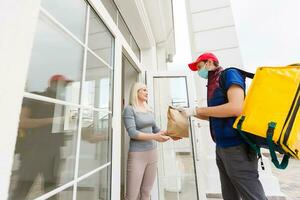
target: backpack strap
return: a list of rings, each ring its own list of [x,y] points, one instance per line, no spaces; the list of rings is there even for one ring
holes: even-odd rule
[[[225,69],[221,72],[219,80],[219,85],[225,95],[227,91],[225,91],[225,83],[227,71],[234,69],[238,71],[246,78],[246,77],[252,79],[253,79],[255,74],[245,71],[235,67],[230,67]]]
[[[273,137],[274,130],[276,126],[276,124],[275,122],[271,122],[268,124],[267,137],[267,142],[269,149],[270,154],[272,159],[272,161],[276,168],[281,169],[285,169],[288,165],[289,160],[290,156],[288,154],[284,154],[283,158],[281,162],[282,163],[279,163],[278,158],[275,152],[275,145],[272,139]]]
[[[242,125],[245,119],[245,116],[241,116],[241,117],[237,125],[237,128],[238,132],[244,140],[249,146],[257,155],[258,156],[258,160],[260,160],[260,162],[262,170],[265,170],[264,164],[262,158],[260,147],[256,145],[256,144],[252,142],[250,138],[248,138],[248,137],[242,130]]]
[[[296,63],[288,65],[289,66],[300,66],[300,63]]]

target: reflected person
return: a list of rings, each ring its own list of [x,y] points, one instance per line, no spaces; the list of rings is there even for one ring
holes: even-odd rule
[[[63,110],[64,106],[56,104],[28,98],[23,99],[19,125],[19,133],[16,146],[16,153],[20,153],[20,165],[18,170],[16,183],[10,197],[11,200],[21,200],[25,199],[32,187],[38,175],[42,176],[44,192],[47,192],[58,185],[58,181],[61,156],[60,155],[60,149],[64,144],[64,133],[59,128],[63,123]],[[49,86],[44,92],[32,92],[35,94],[52,98],[58,98],[62,100],[67,84],[72,80],[68,80],[65,76],[57,74],[59,75],[53,75],[49,80]],[[55,113],[55,109],[60,110],[59,114]],[[57,127],[55,131],[54,125]],[[14,182],[11,182],[11,187]]]

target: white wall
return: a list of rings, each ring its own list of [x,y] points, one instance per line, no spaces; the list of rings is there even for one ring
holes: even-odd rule
[[[189,20],[190,30],[190,36],[192,52],[192,55],[194,59],[202,53],[208,51],[213,52],[219,58],[221,66],[225,67],[230,66],[242,67],[242,62],[239,47],[238,39],[236,33],[234,21],[230,4],[230,0],[188,0],[187,3],[187,11]]]
[[[2,137],[0,141],[0,150],[1,154],[0,161],[1,165],[0,170],[0,200],[7,199],[9,183],[14,154],[14,149],[17,136],[17,130],[21,106],[27,73],[28,66],[30,58],[33,40],[38,19],[40,0],[24,1],[12,0],[0,1],[0,22],[1,26],[0,37],[0,54],[1,62],[0,71],[3,76],[0,80],[0,107],[1,111],[0,118],[1,123],[0,130]],[[142,72],[146,68],[157,70],[157,62],[160,61],[160,66],[165,66],[165,52],[164,47],[161,47],[160,52],[158,56],[155,42],[150,43],[150,48],[142,50],[142,62],[140,63],[126,41],[101,3],[95,0],[90,0],[91,5],[95,8],[96,11],[105,22],[109,29],[115,37],[115,49],[114,104],[114,113],[113,122],[114,130],[112,160],[112,199],[118,199],[120,193],[119,189],[120,181],[121,129],[121,106],[120,102],[121,96],[121,58],[122,50],[126,49],[132,60],[139,68]]]
[[[0,108],[1,112],[0,117],[1,124],[0,129],[1,134],[0,149],[1,154],[0,159],[1,166],[0,169],[0,199],[7,199],[10,175],[13,162],[14,149],[17,136],[17,130],[22,99],[31,50],[35,27],[36,25],[40,0],[24,1],[12,0],[0,1],[0,22],[1,26],[0,37],[0,56],[1,60],[0,73],[2,76],[0,80]]]

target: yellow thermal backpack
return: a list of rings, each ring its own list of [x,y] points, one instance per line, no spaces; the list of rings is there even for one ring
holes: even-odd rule
[[[273,164],[280,169],[285,169],[288,164],[289,156],[300,160],[300,113],[299,109],[300,103],[300,63],[288,66],[280,67],[261,67],[257,68],[255,75],[238,69],[245,77],[253,78],[253,80],[248,91],[244,102],[242,115],[237,118],[233,126],[235,128],[236,128],[244,139],[249,145],[258,155],[261,159],[260,147],[269,149]],[[284,155],[280,164],[275,152],[278,152]],[[221,76],[220,80],[225,78]]]

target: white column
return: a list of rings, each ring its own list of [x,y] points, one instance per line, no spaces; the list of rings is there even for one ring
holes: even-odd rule
[[[208,51],[213,52],[219,58],[221,66],[226,67],[233,66],[241,68],[243,67],[238,38],[237,39],[236,28],[232,13],[231,3],[230,0],[188,0],[187,3],[187,11],[191,45],[193,59],[195,59],[202,53]],[[195,127],[198,137],[199,145],[198,149],[200,158],[199,165],[205,165],[200,167],[205,177],[206,193],[214,194],[219,196],[221,192],[220,185],[220,181],[218,175],[218,171],[215,160],[215,145],[210,137],[209,126],[207,122],[199,121],[200,127]],[[261,171],[260,169],[260,178],[267,196],[282,196],[277,178],[272,175],[270,164],[266,157],[264,161],[267,170]],[[206,106],[206,81],[196,76],[195,79],[197,99],[200,105]]]
[[[157,71],[163,71],[167,70],[166,55],[166,51],[165,47],[157,45],[159,46],[156,47],[157,55]]]
[[[0,1],[0,22],[1,26],[0,37],[0,58],[1,62],[0,71],[1,76],[0,83],[0,108],[1,112],[0,117],[1,124],[0,129],[1,134],[0,147],[1,154],[0,159],[1,166],[0,169],[0,189],[1,199],[7,199],[10,180],[11,170],[13,163],[14,151],[17,134],[18,123],[26,77],[31,51],[34,34],[36,26],[40,2],[40,0],[23,1],[15,0]]]

